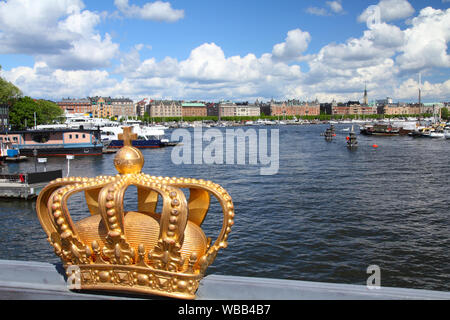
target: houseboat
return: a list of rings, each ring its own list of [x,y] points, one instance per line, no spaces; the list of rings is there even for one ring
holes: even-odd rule
[[[100,137],[100,130],[76,129],[53,129],[51,130],[34,130],[16,131],[0,132],[0,142],[7,143],[11,143],[13,148],[19,150],[21,156],[36,156],[40,157],[59,156],[74,155],[78,156],[97,155],[101,155],[103,147]]]

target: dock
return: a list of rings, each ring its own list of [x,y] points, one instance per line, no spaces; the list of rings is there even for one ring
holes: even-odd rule
[[[37,197],[40,191],[52,180],[62,177],[62,170],[54,170],[56,171],[51,171],[28,173],[0,174],[0,198],[15,198],[28,200]]]

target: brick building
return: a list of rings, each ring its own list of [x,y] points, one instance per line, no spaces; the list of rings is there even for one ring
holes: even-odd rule
[[[288,102],[283,102],[279,103],[273,102],[268,106],[263,107],[265,111],[264,112],[265,114],[269,113],[272,116],[297,116],[316,115],[320,115],[320,105],[315,103],[292,104]],[[270,111],[266,109],[269,107]]]
[[[205,104],[204,103],[190,102],[183,102],[181,106],[182,106],[182,116],[185,117],[204,117],[208,115],[207,112],[207,108]]]
[[[92,105],[91,100],[87,98],[77,99],[73,99],[69,98],[65,99],[63,98],[62,100],[57,102],[57,105],[64,111],[68,113],[74,114],[83,113],[91,113],[92,111]]]

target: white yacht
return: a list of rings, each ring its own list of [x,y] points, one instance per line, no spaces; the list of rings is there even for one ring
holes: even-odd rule
[[[444,130],[444,136],[446,139],[450,139],[450,127],[446,127]]]
[[[101,138],[104,145],[110,148],[121,148],[123,145],[123,141],[119,140],[119,136],[123,131],[123,127],[127,126],[131,126],[133,129],[133,133],[137,133],[138,139],[132,141],[133,146],[139,148],[155,148],[162,147],[167,145],[169,141],[163,137],[165,133],[164,127],[140,126],[138,123],[131,125],[105,126],[100,128],[101,132]]]

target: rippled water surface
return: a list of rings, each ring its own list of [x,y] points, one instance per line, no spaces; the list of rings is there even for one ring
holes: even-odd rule
[[[259,165],[174,165],[171,160],[172,148],[143,151],[146,161],[143,171],[156,176],[177,176],[209,179],[223,186],[232,196],[236,211],[235,224],[230,235],[228,248],[220,252],[208,273],[244,276],[278,278],[354,284],[365,284],[368,277],[367,266],[376,264],[381,268],[381,285],[386,286],[446,290],[450,290],[449,228],[450,224],[450,140],[415,139],[408,137],[369,137],[358,135],[359,148],[353,152],[346,149],[345,133],[340,130],[350,125],[338,125],[336,139],[327,143],[321,135],[327,125],[266,127],[266,129],[279,129],[280,147],[280,161],[278,175],[260,176]],[[33,202],[0,200],[0,259],[28,260],[58,262],[37,219]],[[99,157],[87,157],[71,160],[70,175],[91,177],[115,173],[112,154]],[[221,225],[221,213],[215,205],[209,212],[204,225],[207,236],[217,236]],[[34,171],[34,161],[7,165],[2,171],[14,172],[28,168]],[[47,167],[66,170],[66,159],[50,158]],[[76,198],[70,204],[74,218],[86,215]],[[134,199],[128,198],[125,205],[132,208],[135,203]],[[133,189],[126,194],[133,198]]]

